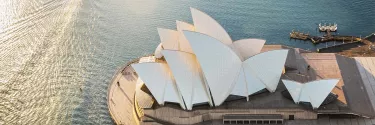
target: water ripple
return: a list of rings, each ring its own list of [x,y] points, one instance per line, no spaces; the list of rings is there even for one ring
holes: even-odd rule
[[[117,69],[130,60],[153,52],[160,41],[156,27],[175,29],[175,19],[192,23],[189,7],[195,7],[204,11],[216,19],[228,32],[234,40],[252,37],[266,39],[268,44],[283,44],[313,50],[322,45],[313,46],[310,42],[293,41],[289,40],[288,33],[293,29],[314,33],[316,24],[322,21],[338,23],[340,34],[365,36],[375,31],[375,14],[373,7],[375,3],[371,0],[350,1],[335,0],[331,1],[321,0],[310,1],[304,0],[279,1],[275,0],[264,1],[250,0],[241,0],[201,1],[191,0],[187,1],[110,0],[3,0],[0,4],[0,124],[113,124],[108,112],[106,101],[108,84]]]

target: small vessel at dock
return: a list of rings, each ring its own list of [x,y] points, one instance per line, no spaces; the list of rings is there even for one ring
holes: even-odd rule
[[[329,25],[328,24],[327,26],[325,22],[323,26],[320,22],[319,24],[319,28],[318,26],[319,30],[319,31],[323,32],[327,32],[325,31],[329,32],[329,31],[333,32],[337,31],[337,25],[335,22],[332,26],[330,22]]]

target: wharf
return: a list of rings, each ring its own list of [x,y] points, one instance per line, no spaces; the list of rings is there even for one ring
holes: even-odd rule
[[[337,41],[342,41],[344,43],[348,43],[361,41],[361,38],[353,36],[347,36],[335,35],[331,35],[330,31],[328,30],[326,35],[322,36],[313,36],[307,33],[299,32],[292,31],[290,34],[290,38],[294,39],[305,40],[310,40],[313,44],[317,44],[326,42]]]
[[[291,33],[290,34],[290,38],[293,39],[305,40],[309,40],[314,44],[325,43],[323,42],[339,41],[345,43],[350,43],[362,41],[360,37],[351,36],[333,35],[332,36],[331,32],[336,32],[337,30],[337,24],[334,23],[333,25],[329,24],[330,25],[326,25],[326,22],[323,26],[321,23],[317,26],[320,32],[325,32],[326,34],[322,36],[315,36],[311,35],[308,33],[298,32],[300,31],[296,32],[293,29]]]
[[[370,41],[367,39],[362,39],[362,40],[358,42],[346,43],[330,46],[319,48],[316,50],[320,53],[335,53],[349,57],[374,57],[375,55],[375,46],[374,46],[372,41]]]

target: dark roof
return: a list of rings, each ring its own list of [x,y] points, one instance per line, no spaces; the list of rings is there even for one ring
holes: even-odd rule
[[[337,60],[339,67],[341,71],[341,75],[343,76],[344,85],[343,90],[344,88],[344,94],[346,98],[347,102],[347,104],[351,110],[358,114],[366,115],[370,116],[374,116],[374,111],[371,107],[372,107],[369,97],[367,94],[366,90],[364,88],[364,83],[360,75],[360,73],[357,67],[356,62],[353,58],[343,57],[345,56],[336,55]]]
[[[345,82],[344,88],[343,86],[345,96],[347,99],[347,103],[350,108],[356,113],[362,115],[373,117],[375,116],[374,108],[373,107],[370,100],[371,100],[369,95],[366,89],[367,89],[364,81],[361,76],[361,73],[357,65],[357,61],[356,60],[352,58],[348,58],[343,56],[337,55],[337,61],[339,65],[343,78],[344,84]]]

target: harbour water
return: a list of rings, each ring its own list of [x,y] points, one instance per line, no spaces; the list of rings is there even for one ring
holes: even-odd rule
[[[240,0],[200,1],[192,0],[174,1],[160,0],[156,1],[144,0],[137,1],[129,0],[0,0],[0,124],[113,124],[108,111],[106,102],[107,87],[116,70],[128,61],[143,55],[152,53],[160,41],[157,32],[156,27],[175,29],[175,19],[192,23],[189,7],[200,9],[213,17],[225,28],[234,40],[252,37],[266,39],[268,44],[280,44],[313,50],[322,45],[313,46],[310,42],[297,41],[289,39],[289,32],[294,29],[315,34],[317,25],[321,22],[337,23],[339,34],[346,35],[365,36],[375,32],[375,2],[371,0],[360,0],[356,1],[342,0],[291,0],[287,1],[269,0],[265,1],[253,0]]]

